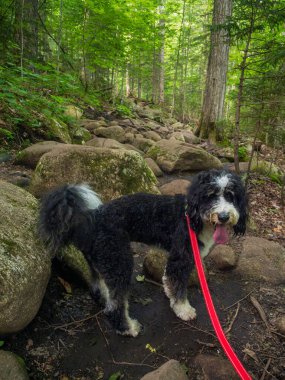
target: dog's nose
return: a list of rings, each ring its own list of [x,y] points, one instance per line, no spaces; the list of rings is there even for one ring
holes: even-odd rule
[[[222,223],[224,223],[228,221],[229,219],[229,213],[225,212],[222,212],[218,214],[218,220]]]

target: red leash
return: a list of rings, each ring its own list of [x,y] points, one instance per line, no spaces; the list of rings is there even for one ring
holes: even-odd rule
[[[223,331],[216,312],[209,290],[206,279],[199,250],[197,239],[195,232],[191,229],[189,216],[186,212],[186,218],[190,240],[193,252],[198,275],[200,282],[206,305],[211,321],[221,345],[236,371],[242,380],[252,380],[251,376],[247,372],[233,350],[228,341]]]

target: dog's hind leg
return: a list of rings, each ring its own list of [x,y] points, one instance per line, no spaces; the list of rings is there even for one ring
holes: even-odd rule
[[[127,335],[135,337],[141,332],[141,324],[136,320],[131,318],[129,314],[128,300],[128,296],[133,268],[133,257],[130,248],[128,238],[120,239],[117,234],[110,237],[108,235],[108,241],[104,240],[104,246],[98,256],[95,264],[99,274],[98,286],[99,286],[101,295],[105,298],[105,306],[104,313],[108,318],[113,328],[121,335]]]
[[[179,226],[175,234],[177,238],[173,238],[173,245],[169,253],[169,256],[164,275],[162,279],[165,293],[170,300],[170,306],[179,318],[186,321],[196,318],[196,310],[190,304],[187,297],[187,288],[190,272],[193,267],[193,261],[190,257],[190,253],[188,247],[189,242],[184,236],[188,236],[182,233],[183,226]]]

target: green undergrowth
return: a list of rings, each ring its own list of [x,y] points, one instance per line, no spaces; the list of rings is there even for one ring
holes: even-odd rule
[[[12,64],[4,66],[0,66],[0,108],[1,112],[0,121],[0,145],[8,147],[12,145],[28,145],[34,138],[45,136],[47,127],[51,118],[69,125],[75,124],[75,120],[71,117],[66,115],[64,112],[66,105],[74,105],[83,109],[89,106],[96,108],[100,108],[100,101],[97,94],[85,94],[82,86],[77,76],[62,72],[58,72],[54,66],[31,63],[26,63],[23,69]]]

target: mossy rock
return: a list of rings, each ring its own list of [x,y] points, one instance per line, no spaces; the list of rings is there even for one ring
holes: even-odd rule
[[[139,153],[129,150],[121,149],[113,150],[115,149],[96,148],[88,146],[72,145],[67,145],[63,147],[57,148],[42,156],[35,170],[30,187],[30,191],[36,196],[40,196],[50,189],[68,183],[89,183],[92,187],[105,201],[116,198],[124,194],[128,194],[138,192],[143,192],[158,193],[156,186],[157,181],[155,176]]]
[[[54,140],[65,143],[71,143],[72,141],[70,134],[70,133],[68,126],[63,122],[57,120],[53,118],[49,120],[49,122],[47,126],[47,130],[46,135],[48,139],[53,140]]]
[[[50,275],[51,259],[43,246],[38,240],[36,233],[36,227],[38,211],[38,202],[30,193],[16,186],[0,180],[0,290],[0,334],[5,334],[17,332],[25,327],[30,323],[37,313],[42,301]]]
[[[77,126],[73,128],[71,133],[72,141],[73,143],[78,144],[83,144],[91,139],[92,137],[91,133],[86,129],[87,128]]]
[[[7,380],[28,380],[29,378],[23,359],[15,354],[11,352],[3,350],[0,350],[0,369],[1,367],[0,379]]]

